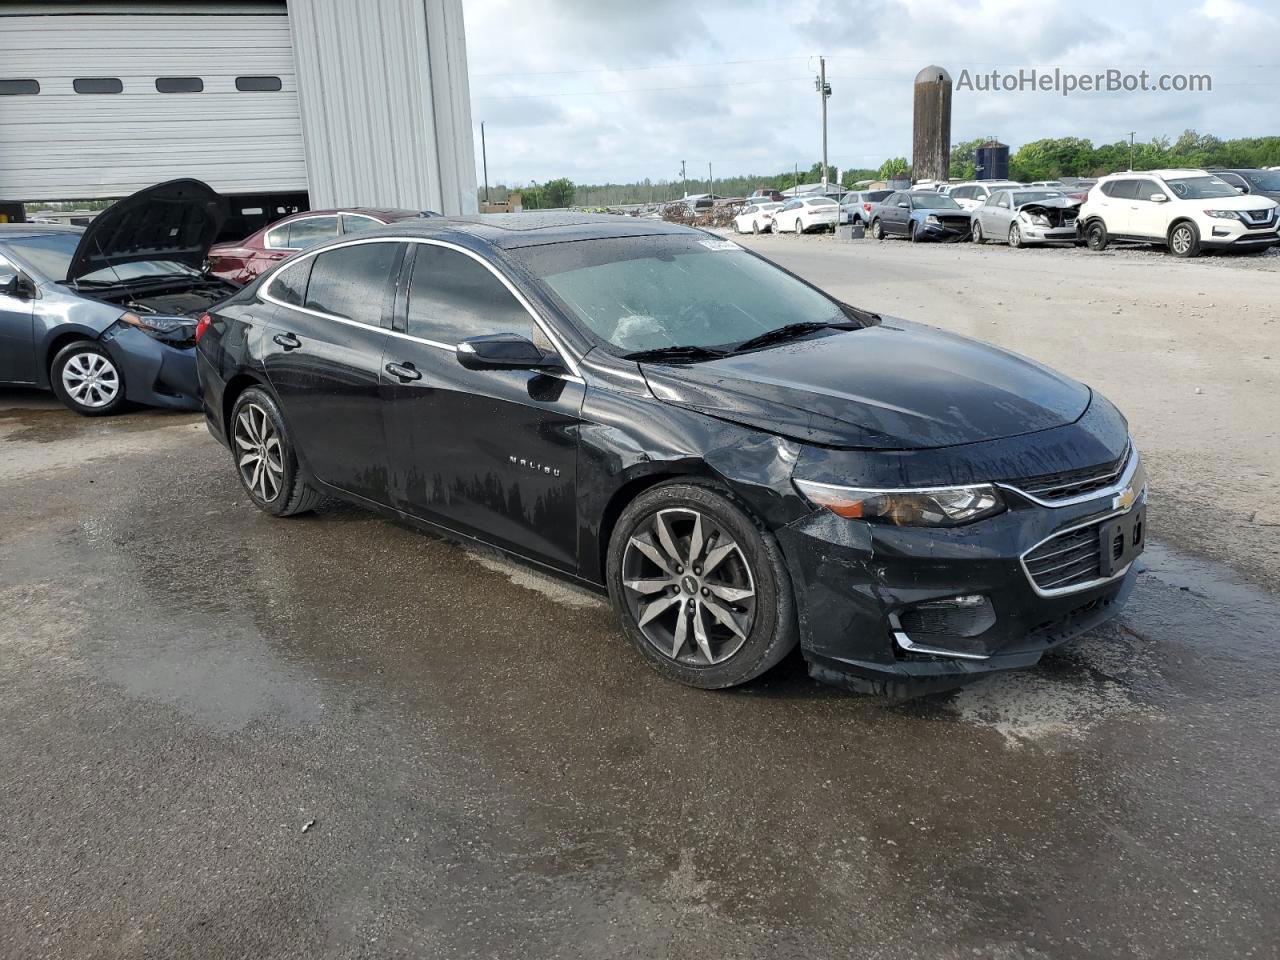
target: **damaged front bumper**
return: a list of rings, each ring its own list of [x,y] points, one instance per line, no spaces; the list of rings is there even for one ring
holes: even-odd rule
[[[1105,499],[1064,507],[1014,503],[1000,515],[965,526],[948,528],[902,527],[844,519],[822,509],[778,530],[796,592],[803,653],[815,678],[853,690],[906,696],[953,688],[989,673],[1033,666],[1048,651],[1116,616],[1127,598],[1138,572],[1134,561],[1144,541],[1145,494],[1122,511]],[[1100,576],[1067,589],[1039,589],[1024,559],[1045,542],[1074,529],[1099,527],[1099,540],[1111,536],[1113,522],[1135,541],[1122,552],[1123,563],[1105,567]]]
[[[180,410],[200,410],[199,385],[196,368],[195,346],[177,346],[160,341],[135,328],[122,323],[115,323],[101,336],[100,341],[123,374],[126,396],[129,401],[149,406]]]

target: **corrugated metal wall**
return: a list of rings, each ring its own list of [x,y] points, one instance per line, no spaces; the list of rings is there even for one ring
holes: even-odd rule
[[[197,16],[178,13],[183,5],[159,4],[151,8],[166,13],[82,13],[75,3],[45,3],[43,9],[60,15],[23,15],[31,5],[0,5],[0,77],[38,79],[41,92],[32,96],[0,96],[0,199],[25,201],[117,197],[174,177],[197,177],[224,193],[306,190],[307,180],[290,32],[284,4],[185,4]],[[74,78],[119,77],[124,91],[118,94],[78,94],[73,91]],[[156,77],[200,77],[205,85],[202,93],[160,94],[155,88]],[[279,92],[237,92],[234,78],[244,75],[278,76],[283,84]],[[97,10],[145,9],[140,4],[122,4]],[[275,12],[226,14],[225,9]]]
[[[462,8],[460,0],[290,0],[289,9],[301,98],[300,104],[312,207],[348,205],[395,206],[454,214],[476,211],[476,181]]]

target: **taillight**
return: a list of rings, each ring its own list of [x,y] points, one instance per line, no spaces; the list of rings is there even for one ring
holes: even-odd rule
[[[864,211],[870,212],[872,204],[868,202],[863,202]]]
[[[194,340],[198,343],[212,322],[212,317],[206,312],[201,315],[198,319],[194,334]]]

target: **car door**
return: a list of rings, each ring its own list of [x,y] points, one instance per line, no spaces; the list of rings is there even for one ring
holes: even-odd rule
[[[564,374],[519,370],[468,370],[458,362],[455,345],[468,337],[504,333],[522,334],[547,351],[558,350],[529,305],[483,256],[454,245],[436,241],[411,243],[397,314],[397,330],[388,347],[384,412],[385,431],[390,440],[390,479],[397,506],[406,512],[567,571],[577,571],[577,431],[585,387],[568,365]]]
[[[13,383],[31,383],[35,381],[34,332],[34,300],[15,295],[14,285],[20,272],[17,266],[0,254],[0,382]]]
[[[993,192],[984,206],[989,206],[990,210],[988,221],[984,228],[992,239],[1001,240],[1007,240],[1013,216],[1012,203],[1012,195],[1010,191],[1003,190]]]
[[[376,503],[388,503],[386,446],[383,434],[382,394],[384,353],[389,336],[395,279],[405,247],[403,242],[358,240],[305,257],[283,268],[270,282],[266,295],[272,310],[265,339],[264,368],[277,396],[294,443],[314,476],[324,483]]]
[[[907,225],[910,218],[910,198],[904,193],[899,192],[892,195],[886,202],[886,232],[901,235],[906,235],[908,229]]]
[[[1137,181],[1132,179],[1122,179],[1103,184],[1099,192],[1097,208],[1103,219],[1108,232],[1113,235],[1130,235],[1132,207],[1136,196]]]
[[[1125,232],[1138,237],[1162,240],[1167,236],[1169,213],[1169,196],[1157,181],[1149,179],[1135,179],[1134,196],[1130,202],[1129,225]],[[1157,202],[1151,198],[1158,195],[1166,199]]]

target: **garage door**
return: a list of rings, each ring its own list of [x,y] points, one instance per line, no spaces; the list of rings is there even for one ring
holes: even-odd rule
[[[258,14],[137,14],[68,12],[55,15],[0,15],[0,200],[23,201],[123,197],[145,186],[179,177],[196,177],[225,194],[295,191],[307,188],[290,31],[283,5],[253,5]],[[60,6],[75,12],[74,2]],[[190,6],[214,9],[213,3]]]

